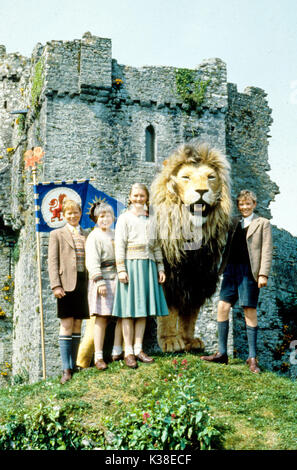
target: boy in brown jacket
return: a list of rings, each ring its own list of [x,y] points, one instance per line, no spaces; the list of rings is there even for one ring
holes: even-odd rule
[[[57,301],[57,315],[60,320],[60,324],[59,341],[62,363],[63,374],[60,383],[63,384],[72,378],[72,374],[76,369],[76,361],[81,335],[81,328],[82,320],[89,318],[88,299],[88,278],[85,266],[85,242],[87,234],[79,225],[82,213],[80,205],[75,201],[65,198],[63,202],[63,215],[66,225],[61,228],[56,229],[50,232],[48,254],[48,269],[51,289]]]
[[[237,197],[237,207],[242,216],[234,219],[229,235],[220,271],[223,272],[223,277],[217,314],[219,351],[210,356],[201,356],[202,360],[218,363],[228,364],[227,345],[229,326],[229,313],[231,308],[238,300],[244,311],[249,349],[249,356],[246,362],[253,373],[260,373],[256,356],[257,330],[258,330],[257,313],[256,309],[259,295],[259,288],[266,287],[272,260],[272,240],[271,227],[268,220],[253,213],[258,200],[252,191],[242,190]]]

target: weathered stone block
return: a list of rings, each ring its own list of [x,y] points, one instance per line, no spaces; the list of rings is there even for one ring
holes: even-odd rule
[[[111,39],[98,38],[90,35],[83,38],[81,42],[80,63],[80,68],[79,85],[80,87],[84,85],[95,87],[111,87],[112,84],[111,79],[112,62],[111,51]]]
[[[94,186],[126,204],[130,185],[140,180],[149,186],[162,163],[178,145],[194,138],[207,141],[225,153],[232,165],[233,197],[243,187],[250,187],[257,193],[259,214],[270,217],[269,204],[279,189],[268,177],[268,135],[271,122],[271,113],[264,90],[251,87],[239,94],[235,85],[227,84],[226,65],[219,59],[211,59],[203,62],[192,72],[197,79],[209,81],[203,102],[198,111],[183,102],[176,89],[176,69],[172,67],[147,67],[137,68],[120,65],[111,58],[111,41],[87,33],[82,39],[69,42],[52,41],[43,46],[37,44],[31,61],[16,55],[5,55],[5,48],[0,48],[4,58],[0,70],[0,153],[0,220],[4,222],[3,241],[7,239],[10,229],[18,241],[12,266],[15,283],[13,313],[14,336],[0,333],[0,342],[5,337],[8,362],[13,362],[13,372],[18,373],[23,365],[27,370],[31,382],[41,377],[40,307],[38,297],[32,187],[30,173],[24,171],[23,152],[33,146],[41,145],[45,151],[43,164],[38,170],[38,179],[45,181],[95,177]],[[261,324],[260,349],[266,368],[280,368],[285,362],[273,355],[284,343],[283,327],[290,318],[292,294],[288,289],[284,280],[293,273],[296,265],[296,239],[274,231],[276,247],[270,285],[262,294],[258,320]],[[48,234],[42,234],[41,241],[42,275],[47,375],[59,374],[60,362],[57,338],[59,323],[56,317],[56,303],[49,287],[47,271],[47,256]],[[217,293],[201,310],[195,331],[205,342],[207,351],[213,351],[217,346],[216,323]],[[8,110],[29,105],[36,64],[42,60],[42,85],[37,109],[28,113],[22,136]],[[233,325],[228,346],[230,354],[237,348],[244,356],[246,346],[241,317],[234,308]],[[145,133],[148,126],[153,126],[155,133],[155,162],[146,161]],[[111,81],[119,77],[122,81],[119,90],[113,87]],[[8,266],[4,261],[0,267],[0,275],[4,276]],[[0,247],[0,260],[8,258],[5,249]],[[151,338],[146,338],[153,350],[156,344]],[[5,153],[8,146],[17,148],[10,154]],[[25,89],[20,94],[20,85]]]

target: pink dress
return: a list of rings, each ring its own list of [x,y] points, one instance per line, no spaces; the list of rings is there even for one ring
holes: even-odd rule
[[[116,284],[116,272],[114,248],[114,231],[111,230],[104,232],[96,226],[89,235],[86,242],[86,266],[89,272],[88,295],[89,311],[91,316],[98,315],[104,316],[111,315],[112,311]],[[106,286],[107,291],[107,295],[103,296],[98,293],[98,288],[101,286]]]
[[[111,315],[113,306],[115,290],[116,286],[116,279],[112,279],[110,280],[106,280],[107,294],[106,296],[98,295],[98,287],[95,281],[89,279],[88,290],[88,295],[89,311],[91,316],[95,316],[99,315],[106,316]]]

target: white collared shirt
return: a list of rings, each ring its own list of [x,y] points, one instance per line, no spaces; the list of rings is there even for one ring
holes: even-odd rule
[[[78,225],[75,227],[71,225],[68,222],[66,225],[72,234],[76,234],[75,233],[81,234],[81,230],[80,225]]]
[[[244,218],[243,216],[240,221],[241,221],[241,224],[242,228],[245,228],[249,226],[254,217],[254,213],[253,213],[249,216]]]

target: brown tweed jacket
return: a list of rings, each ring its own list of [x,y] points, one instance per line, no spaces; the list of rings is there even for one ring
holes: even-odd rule
[[[260,275],[268,277],[271,266],[273,248],[271,226],[268,219],[254,215],[254,217],[248,228],[246,237],[248,250],[252,273],[255,280],[257,282]],[[223,273],[228,261],[232,239],[238,224],[240,221],[240,216],[233,219],[221,265],[219,272]]]
[[[64,290],[69,292],[74,290],[76,285],[77,279],[76,253],[72,236],[70,230],[65,226],[65,227],[54,230],[50,233],[48,251],[48,269],[51,289],[58,287],[63,287]],[[81,230],[85,240],[87,236],[87,231]],[[86,275],[87,277],[87,270]]]

